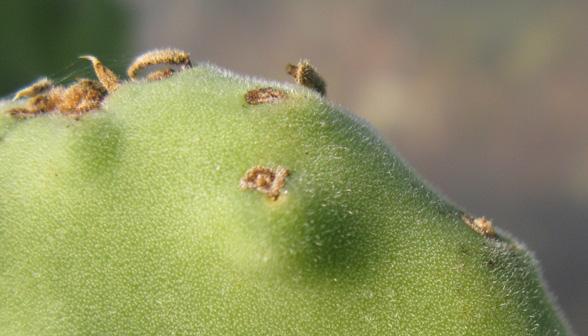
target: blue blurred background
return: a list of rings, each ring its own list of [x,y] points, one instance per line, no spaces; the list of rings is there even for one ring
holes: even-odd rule
[[[44,75],[59,80],[90,70],[88,62],[76,60],[79,55],[93,54],[122,76],[131,59],[149,49],[171,46],[189,51],[193,61],[208,61],[241,73],[283,81],[291,80],[284,70],[286,64],[308,57],[328,82],[328,97],[368,120],[390,139],[405,158],[438,189],[472,214],[492,218],[495,225],[526,242],[540,260],[549,285],[579,335],[588,335],[588,38],[588,1],[573,1],[396,1],[374,0],[352,1],[142,1],[138,0],[84,1],[0,1],[0,96],[6,97]]]

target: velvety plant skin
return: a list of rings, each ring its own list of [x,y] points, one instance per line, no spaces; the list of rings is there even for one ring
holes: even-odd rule
[[[209,65],[197,65],[158,81],[123,82],[103,100],[101,108],[74,118],[54,112],[20,120],[5,111],[26,104],[20,101],[0,103],[0,116],[0,335],[518,335],[572,335],[546,292],[535,261],[525,248],[500,231],[482,235],[465,222],[473,218],[435,193],[402,160],[372,127],[307,87],[241,77]],[[274,193],[243,187],[242,179],[252,167],[282,169],[283,184]],[[272,87],[260,94],[268,100],[253,105],[245,97],[250,90]]]

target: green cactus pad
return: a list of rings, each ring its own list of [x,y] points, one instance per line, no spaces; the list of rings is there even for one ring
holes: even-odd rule
[[[550,302],[530,253],[499,231],[491,235],[481,234],[468,225],[464,212],[439,196],[410,169],[372,127],[308,88],[241,77],[212,66],[200,65],[159,81],[124,82],[103,101],[101,110],[92,111],[76,119],[53,112],[22,120],[4,112],[23,103],[2,103],[0,117],[0,334],[7,335],[498,335],[567,335],[565,324]],[[250,189],[241,181],[253,167],[264,167],[267,176],[250,178]],[[248,91],[270,88],[256,93],[268,99],[248,103]],[[269,177],[279,168],[287,170],[280,185]],[[278,190],[278,195],[263,192],[265,186]]]

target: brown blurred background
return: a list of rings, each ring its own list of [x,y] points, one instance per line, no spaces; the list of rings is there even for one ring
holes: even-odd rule
[[[168,1],[114,0],[108,1],[40,1],[0,2],[0,48],[0,96],[6,96],[45,74],[57,76],[89,66],[76,60],[76,56],[92,53],[120,74],[134,56],[153,48],[172,46],[191,52],[193,61],[208,61],[241,73],[289,82],[284,65],[308,57],[328,82],[328,97],[368,120],[390,139],[407,160],[441,192],[473,214],[493,218],[494,224],[524,241],[541,262],[548,283],[579,336],[588,334],[588,3],[582,0],[561,2],[549,1],[394,1],[374,0],[352,1]]]

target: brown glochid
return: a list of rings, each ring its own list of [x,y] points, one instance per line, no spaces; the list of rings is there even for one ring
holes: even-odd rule
[[[147,81],[151,81],[160,80],[171,77],[175,72],[176,71],[171,68],[167,68],[161,71],[157,71],[149,74],[146,78]]]
[[[118,87],[121,82],[119,78],[110,70],[103,65],[96,57],[89,55],[84,56],[80,56],[80,58],[90,60],[93,64],[94,69],[97,77],[103,86],[109,91],[115,91]]]
[[[475,231],[479,234],[485,237],[492,238],[494,237],[495,231],[491,221],[486,219],[485,217],[481,217],[475,218],[471,216],[465,214],[461,216],[462,220]]]
[[[322,78],[316,71],[314,67],[310,64],[308,60],[302,60],[296,65],[292,64],[288,64],[286,68],[286,72],[294,77],[295,81],[299,84],[307,87],[319,93],[324,96],[326,95],[326,83]]]
[[[277,101],[285,99],[286,95],[284,91],[272,88],[273,87],[269,87],[265,88],[254,89],[249,91],[245,94],[245,100],[250,104],[254,105],[268,103]]]
[[[54,87],[45,94],[35,96],[29,99],[26,107],[9,109],[8,113],[20,119],[26,119],[40,114],[47,113],[56,112],[72,116],[78,116],[88,111],[100,108],[102,100],[107,96],[107,89],[99,82],[88,79],[78,79],[77,82],[66,88],[59,86]]]
[[[191,63],[189,54],[181,50],[173,49],[165,49],[161,50],[154,50],[146,53],[136,58],[134,62],[129,67],[127,72],[130,78],[134,81],[139,80],[136,76],[138,71],[148,66],[154,65],[167,64],[177,65],[183,68],[191,68]],[[154,78],[159,79],[166,77]],[[167,77],[172,74],[171,72]]]
[[[254,190],[267,195],[273,200],[277,200],[280,194],[280,190],[285,186],[285,180],[290,174],[289,170],[283,167],[279,166],[275,168],[262,166],[255,166],[250,168],[241,179],[239,185],[242,190]]]
[[[36,82],[29,86],[17,92],[12,100],[15,101],[20,98],[25,97],[32,98],[41,94],[45,93],[53,88],[53,81],[45,77],[40,79]]]

